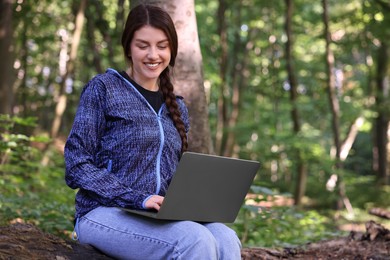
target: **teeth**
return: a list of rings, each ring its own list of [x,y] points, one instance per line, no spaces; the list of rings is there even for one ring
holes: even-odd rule
[[[159,63],[147,63],[146,66],[150,67],[154,67],[158,66]]]

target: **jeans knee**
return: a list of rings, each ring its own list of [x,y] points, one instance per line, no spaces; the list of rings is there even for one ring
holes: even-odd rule
[[[199,236],[197,236],[196,241],[199,246],[199,248],[203,248],[205,250],[209,251],[210,253],[214,253],[218,252],[218,243],[216,239],[212,234],[208,232],[204,232]]]
[[[223,235],[222,236],[222,240],[225,242],[226,246],[224,246],[228,249],[230,248],[234,248],[240,250],[241,250],[242,244],[241,246],[241,242],[237,235],[235,231],[231,229],[227,229]]]
[[[209,260],[219,259],[218,243],[213,235],[206,229],[202,228],[196,231],[190,232],[186,235],[186,239],[182,240],[182,244],[181,248],[183,249],[180,255],[182,259],[211,259]]]
[[[211,223],[205,225],[211,232],[215,238],[218,244],[219,258],[225,260],[230,259],[241,259],[241,246],[242,248],[241,242],[234,230],[221,223]]]
[[[226,235],[219,244],[219,255],[220,259],[241,259],[241,249],[242,247],[241,242],[234,231],[233,232],[232,234],[226,234]]]

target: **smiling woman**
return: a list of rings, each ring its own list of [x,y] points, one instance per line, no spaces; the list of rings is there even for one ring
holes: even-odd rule
[[[65,146],[66,182],[72,189],[79,189],[76,198],[75,231],[78,240],[84,244],[90,244],[110,256],[123,259],[240,259],[240,242],[234,231],[222,223],[199,223],[191,221],[164,221],[130,214],[119,208],[159,210],[167,190],[182,154],[188,148],[187,135],[189,128],[189,116],[183,98],[175,95],[170,72],[175,64],[178,46],[177,34],[173,22],[168,14],[160,8],[148,5],[139,5],[130,12],[122,37],[122,46],[129,67],[119,72],[109,68],[106,73],[96,76],[84,87],[72,129]]]

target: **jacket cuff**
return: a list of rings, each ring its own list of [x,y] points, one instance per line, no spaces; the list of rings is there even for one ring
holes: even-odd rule
[[[154,195],[150,195],[144,199],[142,203],[142,208],[145,209],[146,209],[146,208],[145,204],[148,199]]]

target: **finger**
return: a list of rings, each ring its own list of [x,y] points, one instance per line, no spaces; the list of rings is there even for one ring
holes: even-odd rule
[[[159,196],[155,196],[157,197],[154,197],[154,202],[158,204],[159,205],[161,205],[163,201],[164,197]]]
[[[158,212],[160,208],[160,204],[156,203],[154,205],[154,210],[155,208]]]

